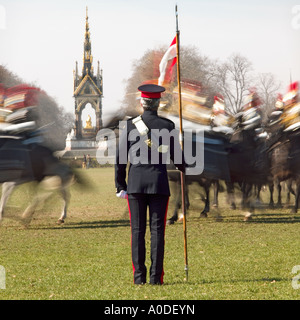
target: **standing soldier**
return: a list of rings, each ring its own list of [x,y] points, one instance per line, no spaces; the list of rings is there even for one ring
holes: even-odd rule
[[[149,210],[151,241],[151,253],[150,284],[163,284],[164,269],[163,271],[165,228],[168,204],[170,194],[166,163],[168,152],[172,161],[180,170],[184,170],[182,151],[178,140],[174,136],[175,125],[172,121],[158,116],[157,111],[159,106],[161,94],[166,88],[153,84],[146,84],[138,88],[141,93],[141,105],[144,109],[142,116],[127,120],[127,127],[122,133],[116,158],[115,173],[115,181],[117,196],[128,199],[128,203],[131,225],[131,243],[134,284],[145,284],[147,271],[145,264],[146,253],[145,242],[145,237],[147,218],[147,207]],[[128,174],[128,185],[126,181],[126,171],[128,155],[130,163]],[[157,137],[157,132],[168,134],[167,140],[164,135]]]

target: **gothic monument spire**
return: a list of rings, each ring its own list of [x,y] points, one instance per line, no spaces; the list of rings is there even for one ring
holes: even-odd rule
[[[88,16],[88,9],[86,6],[86,15],[85,34],[84,47],[83,64],[83,68],[82,73],[84,77],[86,74],[93,75],[93,69],[92,64],[93,60],[91,52],[91,44],[89,27]]]

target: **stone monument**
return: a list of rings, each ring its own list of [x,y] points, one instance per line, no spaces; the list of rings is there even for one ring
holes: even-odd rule
[[[74,72],[74,91],[73,95],[75,100],[75,123],[73,128],[66,138],[66,144],[65,151],[72,151],[72,155],[80,156],[88,153],[92,155],[96,153],[97,146],[96,137],[97,133],[102,127],[102,109],[103,83],[102,70],[100,70],[100,65],[98,60],[97,72],[95,76],[92,63],[93,59],[91,52],[91,44],[87,8],[86,10],[85,36],[84,43],[83,66],[81,76],[78,72],[78,64],[76,60],[76,66]],[[86,106],[91,106],[95,113],[95,124],[93,127],[91,114],[89,114],[85,124],[83,124],[82,113]]]

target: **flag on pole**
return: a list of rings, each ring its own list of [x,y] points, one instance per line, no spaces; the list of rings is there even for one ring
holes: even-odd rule
[[[177,60],[176,41],[176,36],[175,36],[171,44],[166,52],[163,57],[159,65],[160,76],[158,80],[158,85],[163,85],[165,78],[170,79],[172,71],[173,66],[176,64]],[[172,59],[173,59],[169,67],[168,66],[168,61]]]

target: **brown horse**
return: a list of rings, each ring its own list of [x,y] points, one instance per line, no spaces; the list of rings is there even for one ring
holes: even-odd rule
[[[297,182],[299,173],[298,165],[299,155],[299,132],[288,132],[284,131],[284,126],[279,122],[282,112],[278,112],[269,118],[269,121],[266,127],[270,137],[268,143],[269,144],[268,153],[271,165],[270,170],[272,180],[269,184],[270,196],[270,201],[269,206],[274,208],[274,202],[273,198],[274,186],[276,186],[278,193],[277,207],[282,207],[281,192],[281,183],[286,182],[288,190],[288,202],[292,193],[296,198],[296,194],[292,187],[293,180]],[[296,199],[293,211],[297,212]]]

